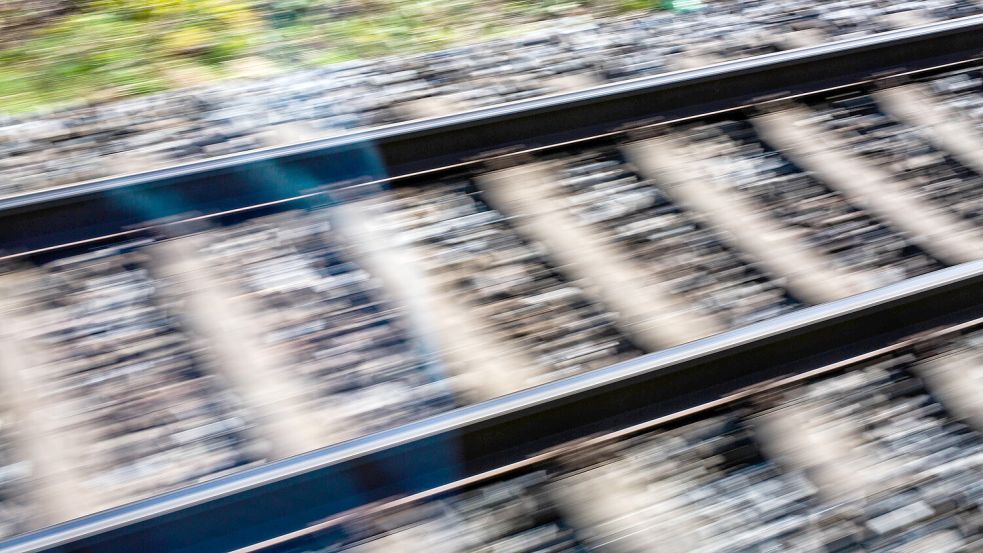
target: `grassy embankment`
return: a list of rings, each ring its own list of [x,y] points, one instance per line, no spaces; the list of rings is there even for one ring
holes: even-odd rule
[[[661,0],[550,0],[539,2],[523,0],[152,0],[8,0],[0,3],[0,112],[19,113],[49,106],[69,105],[82,100],[99,100],[151,93],[223,78],[393,54],[440,49],[449,45],[516,33],[538,21],[554,17],[581,14],[614,14],[654,8]]]

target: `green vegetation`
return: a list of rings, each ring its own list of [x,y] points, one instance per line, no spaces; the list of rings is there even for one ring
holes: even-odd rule
[[[438,49],[454,44],[520,32],[525,26],[546,18],[582,13],[607,14],[649,9],[660,5],[660,0],[500,0],[496,2],[464,0],[2,0],[0,8],[0,112],[21,112],[47,106],[149,93],[240,74],[272,66],[286,68],[343,61],[351,59]]]
[[[0,110],[17,111],[41,105],[69,102],[82,98],[106,98],[163,90],[195,75],[205,78],[219,76],[224,63],[246,54],[263,32],[263,22],[249,3],[220,0],[160,0],[148,3],[135,0],[93,0],[25,32],[24,38],[12,44],[5,44],[0,51]]]

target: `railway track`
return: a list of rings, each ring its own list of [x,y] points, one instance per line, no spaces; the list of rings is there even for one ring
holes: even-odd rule
[[[128,231],[152,219],[177,216],[191,212],[207,215],[312,194],[327,183],[380,180],[479,161],[492,157],[633,128],[815,92],[976,59],[983,48],[979,32],[983,15],[946,22],[687,70],[419,121],[389,125],[321,140],[239,154],[120,177],[108,178],[5,198],[0,201],[2,252],[12,255]],[[86,222],[65,229],[64,220]]]
[[[714,412],[760,439],[751,455],[786,471],[816,473],[810,508],[840,501],[835,454],[815,469],[783,452],[780,423],[747,429],[747,421],[833,373],[864,374],[874,360],[905,358],[885,370],[896,380],[922,380],[942,398],[946,420],[975,420],[974,404],[952,391],[953,366],[923,368],[923,349],[976,326],[983,310],[978,171],[973,154],[935,137],[978,135],[972,122],[938,117],[976,99],[971,90],[931,87],[978,72],[982,22],[970,19],[778,54],[309,143],[0,200],[5,259],[4,386],[15,390],[11,408],[27,421],[28,451],[59,451],[69,466],[41,462],[38,498],[52,527],[1,542],[13,550],[125,550],[140,542],[160,549],[291,550],[294,543],[365,518],[515,474],[536,472],[534,497],[562,503],[554,481],[597,465],[597,455],[627,456],[616,442]],[[58,332],[100,355],[101,383],[118,377],[127,357],[100,345],[95,326],[127,329],[135,321],[166,321],[167,334],[127,331],[127,355],[147,356],[146,388],[168,385],[211,406],[198,419],[168,419],[174,433],[207,437],[207,465],[189,469],[166,459],[194,453],[201,441],[155,445],[154,457],[125,457],[141,478],[124,477],[121,439],[147,440],[139,431],[104,432],[100,425],[119,413],[93,406],[91,452],[71,418],[75,372],[86,363],[58,344]],[[835,147],[845,137],[830,109],[866,97],[905,133],[906,147],[929,155],[917,183],[890,163]],[[584,528],[612,528],[602,513],[575,513],[560,505],[553,530],[585,547]],[[160,399],[148,394],[118,399],[131,410]],[[55,421],[28,416],[32,392]],[[608,536],[631,544],[634,525]],[[162,467],[156,475],[137,470],[151,458]],[[311,312],[310,298],[336,297]],[[865,530],[857,540],[886,548]],[[595,480],[587,478],[569,489],[589,490]],[[65,503],[66,481],[78,487]]]
[[[139,544],[169,550],[245,548],[249,550],[312,550],[306,539],[347,519],[383,506],[396,507],[548,466],[571,452],[588,451],[644,433],[745,405],[775,406],[774,394],[855,371],[885,359],[906,359],[907,351],[923,357],[947,343],[947,337],[971,332],[979,326],[983,267],[976,263],[940,271],[843,300],[815,307],[554,383],[457,410],[416,423],[284,460],[253,470],[88,517],[4,542],[10,550],[125,550]],[[949,395],[944,404],[950,419],[968,420],[956,396]],[[934,383],[927,369],[921,378]]]
[[[851,401],[886,390],[891,399],[867,408],[873,412],[894,401],[927,400],[934,410],[940,400],[925,388],[924,380],[933,379],[942,366],[979,353],[979,319],[919,334],[889,346],[794,376],[772,380],[708,403],[616,431],[571,442],[509,465],[412,496],[376,503],[339,514],[295,532],[240,549],[241,553],[264,551],[328,551],[333,547],[361,545],[368,550],[427,543],[431,536],[411,532],[413,526],[444,515],[431,507],[470,501],[507,490],[520,499],[527,493],[536,498],[535,510],[525,513],[544,527],[537,537],[536,524],[515,520],[514,536],[490,534],[489,543],[504,543],[523,535],[540,546],[576,551],[586,547],[620,551],[646,550],[655,543],[662,547],[707,547],[706,540],[718,540],[716,547],[726,549],[757,531],[759,545],[780,536],[780,544],[800,550],[827,547],[877,547],[904,539],[903,530],[881,530],[875,517],[844,514],[859,503],[876,503],[891,493],[887,481],[867,481],[868,490],[858,490],[856,478],[878,480],[875,472],[845,446],[847,437],[810,430],[819,420],[800,420],[816,414],[796,401],[825,387],[827,396],[843,395],[835,401]],[[727,481],[766,474],[749,488],[766,483],[788,486],[784,493],[777,491],[778,508],[762,517],[769,522],[749,523],[731,534],[698,537],[695,529],[686,530],[719,496],[698,499],[688,504],[674,501],[673,496],[706,486],[726,495]],[[710,484],[677,476],[687,471],[675,462],[712,465]],[[643,490],[638,477],[670,480],[663,491]],[[793,516],[801,512],[802,498],[824,521]],[[961,431],[951,411],[939,415],[954,433]],[[515,507],[488,499],[488,512]],[[801,471],[807,471],[817,484],[800,481]],[[950,395],[941,401],[952,408],[960,402]],[[755,500],[746,500],[745,508],[758,510]],[[658,460],[635,464],[647,454]],[[403,526],[393,526],[390,520],[410,520]],[[968,414],[954,407],[961,421]],[[717,517],[741,517],[734,511]],[[429,530],[440,537],[439,524]],[[658,513],[659,501],[668,504]]]

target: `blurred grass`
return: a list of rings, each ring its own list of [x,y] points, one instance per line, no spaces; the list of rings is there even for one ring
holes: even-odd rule
[[[15,113],[91,100],[96,101],[161,91],[247,73],[249,68],[291,68],[339,62],[354,59],[435,50],[455,44],[517,33],[538,21],[565,15],[608,15],[655,8],[661,0],[492,0],[0,0],[0,112]]]

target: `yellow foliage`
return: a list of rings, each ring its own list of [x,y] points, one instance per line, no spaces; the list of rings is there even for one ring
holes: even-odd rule
[[[211,42],[211,38],[210,34],[200,27],[183,27],[165,35],[163,41],[165,50],[175,53],[180,53],[191,52],[207,48]]]

